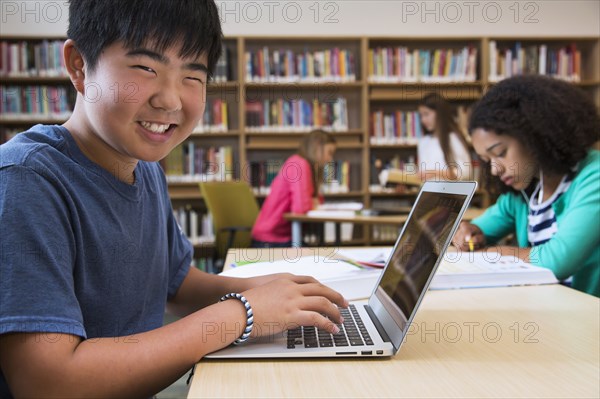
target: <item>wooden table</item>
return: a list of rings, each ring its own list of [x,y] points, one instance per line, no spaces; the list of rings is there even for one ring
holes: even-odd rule
[[[427,294],[403,345],[397,355],[388,359],[331,359],[203,360],[198,363],[188,393],[189,398],[255,397],[334,398],[361,397],[375,398],[424,397],[600,397],[600,299],[559,285],[434,291]],[[335,248],[292,248],[294,249],[244,250],[231,251],[227,265],[242,255],[265,260],[285,257],[312,255],[317,251],[325,257]]]
[[[334,245],[340,246],[340,225],[343,223],[349,223],[367,225],[394,225],[401,226],[407,221],[408,213],[395,215],[375,216],[370,216],[358,214],[354,216],[310,216],[306,214],[286,213],[283,217],[292,223],[292,243],[296,246],[301,246],[302,240],[302,223],[324,223],[331,222],[335,223],[335,238]],[[463,220],[469,221],[481,215],[485,210],[474,208],[468,208],[463,216]]]

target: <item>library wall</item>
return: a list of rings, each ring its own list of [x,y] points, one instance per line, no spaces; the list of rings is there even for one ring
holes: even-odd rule
[[[421,134],[416,102],[430,90],[440,93],[457,107],[459,121],[465,121],[468,109],[492,84],[512,74],[541,73],[573,81],[600,104],[600,42],[598,38],[600,1],[487,2],[311,1],[293,2],[219,2],[224,23],[224,57],[218,62],[214,84],[209,85],[204,119],[188,140],[163,160],[174,210],[181,226],[195,245],[197,266],[211,270],[210,259],[214,251],[212,224],[197,183],[206,180],[243,180],[249,182],[261,203],[267,195],[270,183],[287,157],[297,149],[301,134],[319,126],[331,131],[338,143],[335,163],[325,174],[324,192],[329,203],[357,201],[369,208],[384,210],[410,206],[416,195],[414,186],[382,187],[378,178],[382,168],[415,170],[417,142]],[[0,143],[34,123],[63,123],[75,100],[60,60],[62,41],[44,40],[65,35],[67,10],[64,2],[12,2],[2,0],[0,42],[0,92],[5,100],[0,103]],[[397,238],[398,226],[356,227],[344,245],[389,245]],[[318,15],[319,21],[289,20],[290,14],[281,20],[252,20],[251,8],[263,6],[273,13],[300,7],[298,16]],[[487,10],[483,22],[467,19],[453,21],[447,4]],[[478,191],[473,203],[484,208],[489,202],[485,191]],[[479,170],[474,161],[470,178],[478,180]],[[285,36],[274,36],[272,32],[285,32]],[[494,6],[498,12],[491,18]],[[336,18],[326,23],[323,18]]]
[[[554,36],[584,36],[597,35],[600,30],[600,4],[597,0],[519,1],[446,1],[342,0],[334,1],[322,0],[270,1],[217,1],[221,13],[225,35],[281,35],[304,35],[308,36],[335,35],[402,36],[406,35],[425,36]],[[67,1],[19,1],[1,0],[0,5],[1,30],[3,35],[24,36],[65,36],[68,18]]]

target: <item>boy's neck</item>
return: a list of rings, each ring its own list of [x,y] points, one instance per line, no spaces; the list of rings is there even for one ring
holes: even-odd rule
[[[125,159],[117,154],[114,150],[97,135],[92,132],[88,125],[74,116],[75,112],[73,116],[62,125],[71,133],[71,134],[81,152],[90,160],[109,172],[116,178],[121,181],[128,184],[134,184],[135,180],[135,176],[134,172],[138,161],[133,159]]]

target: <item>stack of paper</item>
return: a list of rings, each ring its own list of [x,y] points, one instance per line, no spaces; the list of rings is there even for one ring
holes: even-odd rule
[[[308,211],[306,216],[316,217],[331,218],[335,219],[344,218],[351,219],[355,217],[358,211],[362,210],[363,204],[359,202],[334,202],[322,204],[316,209]],[[335,223],[331,222],[324,222],[324,241],[327,243],[331,243],[335,242]],[[353,232],[353,223],[341,223],[340,226],[341,242],[352,240]]]

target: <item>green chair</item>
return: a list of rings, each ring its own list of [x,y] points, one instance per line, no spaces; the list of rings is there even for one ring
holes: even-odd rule
[[[229,181],[227,182],[200,182],[200,189],[207,208],[211,214],[215,236],[215,262],[216,270],[220,271],[229,248],[249,248],[251,243],[251,230],[259,212],[259,205],[249,185],[241,181]]]

